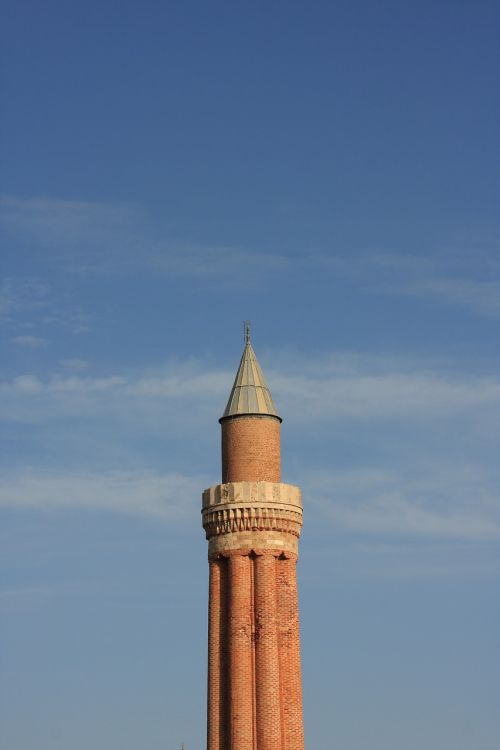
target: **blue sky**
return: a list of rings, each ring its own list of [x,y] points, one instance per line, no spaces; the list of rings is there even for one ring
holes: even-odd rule
[[[300,567],[305,719],[307,748],[354,750],[496,750],[500,743],[499,617],[500,511],[498,454],[500,393],[498,329],[500,319],[498,46],[500,10],[497,2],[202,3],[198,2],[3,2],[1,103],[1,468],[2,746],[9,750],[179,748],[194,750],[204,747],[207,569],[200,515],[201,490],[220,480],[219,419],[243,348],[242,320],[251,318],[254,346],[283,417],[283,478],[302,487],[305,512]]]

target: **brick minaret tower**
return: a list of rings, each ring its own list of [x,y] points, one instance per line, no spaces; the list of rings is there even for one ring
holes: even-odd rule
[[[209,544],[208,736],[207,750],[304,750],[300,663],[298,601],[296,577],[296,565],[302,517],[300,488],[280,482],[280,419],[251,344],[247,325],[245,348],[226,409],[220,420],[222,431],[222,483],[203,491],[203,524]]]

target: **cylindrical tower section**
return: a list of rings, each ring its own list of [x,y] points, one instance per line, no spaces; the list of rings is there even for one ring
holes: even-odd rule
[[[265,481],[277,483],[281,481],[280,452],[280,420],[274,416],[246,415],[225,418],[221,420],[222,462],[222,483],[246,481]]]
[[[265,552],[256,554],[254,563],[255,567],[255,624],[256,706],[257,750],[282,750],[281,704],[280,685],[280,670],[278,646],[276,585],[276,554]]]
[[[283,737],[286,750],[304,750],[304,734],[302,708],[301,668],[300,655],[299,614],[296,567],[297,555],[288,555],[277,561],[277,595],[279,630],[278,636],[282,703]]]
[[[209,560],[209,583],[208,678],[207,705],[208,717],[207,750],[225,750],[226,746],[227,713],[225,684],[227,677],[227,668],[225,656],[226,639],[225,634],[227,613],[226,600],[226,588],[227,560],[223,558]]]
[[[252,647],[252,565],[249,555],[236,553],[229,556],[229,655],[230,739],[223,750],[254,750],[253,690],[254,690]]]

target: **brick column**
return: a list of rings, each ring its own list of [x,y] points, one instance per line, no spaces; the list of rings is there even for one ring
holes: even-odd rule
[[[229,558],[229,657],[230,679],[230,741],[227,745],[228,750],[254,750],[253,727],[253,686],[254,682],[252,658],[252,591],[251,568],[252,562],[248,554],[234,553]]]
[[[255,560],[255,633],[256,695],[256,708],[257,744],[258,750],[282,750],[280,694],[280,672],[277,630],[276,573],[276,559],[273,553],[267,552],[261,554],[257,553]]]
[[[281,469],[280,464],[280,421],[273,417],[262,417],[242,416],[233,419],[223,420],[221,424],[222,474],[222,483],[245,481],[259,481],[280,482]]]
[[[208,662],[207,739],[207,750],[225,750],[225,731],[226,727],[224,697],[225,668],[224,657],[224,626],[226,615],[225,608],[225,587],[224,574],[227,561],[223,559],[217,559],[209,561],[209,595]]]
[[[301,674],[300,655],[299,624],[298,596],[296,574],[296,555],[291,555],[284,559],[278,559],[277,564],[278,569],[277,586],[279,632],[278,636],[283,720],[284,724],[284,750],[304,750],[304,738],[302,708]]]

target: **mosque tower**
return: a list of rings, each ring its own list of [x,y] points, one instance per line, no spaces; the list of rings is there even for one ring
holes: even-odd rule
[[[281,482],[280,457],[280,429],[282,420],[278,413],[251,344],[249,326],[245,325],[245,347],[225,411],[220,419],[222,434],[222,483],[203,492],[202,520],[208,542],[209,576],[208,683],[207,750],[304,750],[299,635],[299,620],[296,566],[302,518],[301,494],[299,488]]]

